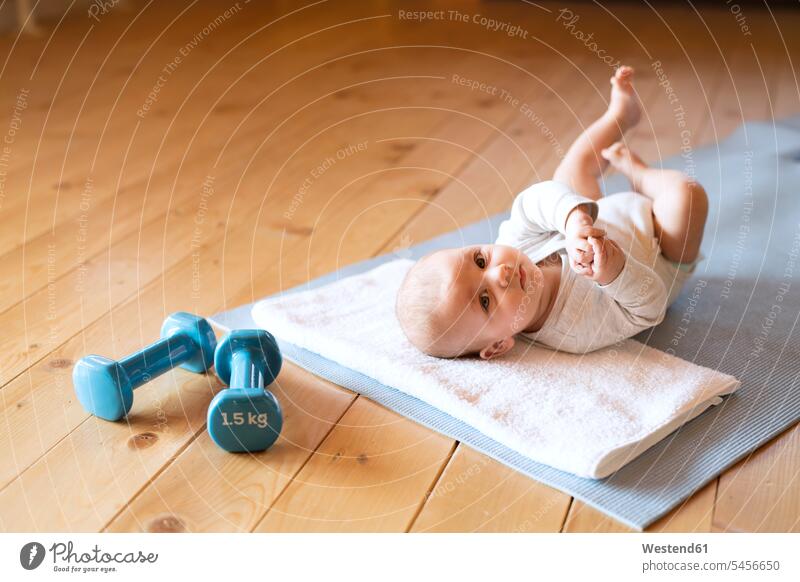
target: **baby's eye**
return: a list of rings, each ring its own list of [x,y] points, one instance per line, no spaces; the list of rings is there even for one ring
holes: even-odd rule
[[[488,293],[482,293],[479,298],[480,304],[483,310],[488,313],[489,306],[490,302],[489,298]]]
[[[480,269],[484,269],[486,266],[486,260],[483,256],[479,250],[475,255],[474,258],[475,263]]]

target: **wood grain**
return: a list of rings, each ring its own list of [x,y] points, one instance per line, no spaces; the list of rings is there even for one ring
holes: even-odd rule
[[[435,485],[411,531],[420,532],[458,532],[469,531],[492,532],[559,532],[564,522],[571,501],[570,496],[535,481],[467,446],[459,444],[455,453]]]

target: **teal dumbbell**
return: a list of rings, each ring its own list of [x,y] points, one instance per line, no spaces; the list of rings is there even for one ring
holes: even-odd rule
[[[215,367],[217,375],[229,387],[216,395],[210,404],[207,420],[208,432],[216,444],[227,452],[258,452],[269,448],[277,439],[282,429],[283,419],[280,406],[274,395],[265,388],[276,379],[282,365],[282,357],[277,343],[273,336],[264,330],[235,330],[220,342],[215,353]]]
[[[118,362],[99,355],[89,355],[78,361],[73,370],[73,383],[79,401],[88,412],[105,420],[116,421],[127,415],[133,405],[133,390],[154,378],[177,366],[199,373],[207,371],[212,366],[216,342],[214,331],[204,318],[186,312],[176,312],[167,317],[162,326],[160,340]]]

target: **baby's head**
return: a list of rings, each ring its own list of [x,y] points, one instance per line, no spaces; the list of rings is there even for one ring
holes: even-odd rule
[[[396,313],[402,329],[412,344],[429,355],[448,358],[476,354],[486,359],[501,355],[514,346],[514,336],[530,325],[542,295],[543,277],[540,268],[516,248],[502,245],[478,245],[438,251],[425,256],[410,269],[402,283],[397,296]]]

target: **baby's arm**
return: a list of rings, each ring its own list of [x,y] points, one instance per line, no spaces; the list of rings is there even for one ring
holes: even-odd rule
[[[518,247],[530,252],[535,251],[537,247],[544,247],[560,236],[566,237],[565,243],[570,257],[580,262],[591,263],[592,249],[587,240],[589,236],[603,236],[606,232],[593,226],[599,208],[594,200],[578,194],[565,184],[551,180],[528,186],[515,198],[511,210],[511,217],[501,224],[496,243]],[[581,253],[589,253],[588,258]]]
[[[621,314],[626,321],[640,329],[645,329],[656,325],[662,321],[666,310],[667,290],[661,278],[651,269],[629,256],[613,241],[607,238],[599,239],[591,238],[590,243],[594,250],[593,273],[591,277],[604,292],[610,296],[620,308]]]
[[[563,183],[551,180],[535,184],[521,193],[520,197],[525,217],[543,232],[559,232],[566,235],[567,218],[573,215],[585,215],[591,225],[598,214],[598,204],[591,199],[576,193]]]
[[[596,217],[598,209],[596,202],[578,194],[562,183],[554,181],[546,181],[534,184],[527,188],[516,197],[512,206],[510,218],[501,224],[496,243],[524,248],[529,252],[550,243],[556,234],[566,235],[567,217],[571,215],[576,207],[580,207],[590,221]]]

